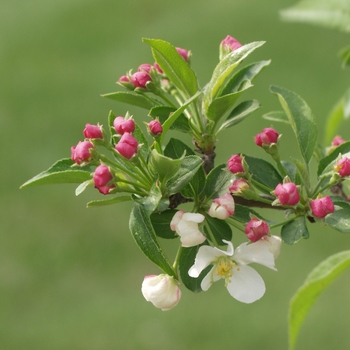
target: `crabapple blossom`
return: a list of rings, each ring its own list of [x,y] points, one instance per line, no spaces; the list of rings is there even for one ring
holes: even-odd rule
[[[132,133],[135,129],[135,123],[133,119],[125,119],[124,117],[120,116],[119,116],[114,119],[113,125],[115,129],[118,134],[122,135],[125,133]]]
[[[198,245],[204,242],[207,238],[199,231],[198,224],[204,221],[205,217],[201,214],[197,213],[187,213],[182,210],[178,210],[175,214],[170,223],[171,230],[176,232],[180,237],[181,242],[183,247],[190,247]]]
[[[148,127],[150,132],[153,136],[157,136],[161,134],[163,130],[161,123],[157,120],[152,120],[149,124],[148,122]]]
[[[200,247],[196,256],[194,264],[189,270],[189,276],[197,278],[204,269],[210,265],[214,265],[209,272],[203,279],[201,283],[202,290],[207,291],[214,282],[220,280],[221,278],[225,280],[225,285],[230,295],[239,301],[246,303],[251,303],[261,298],[264,294],[266,289],[262,278],[249,264],[254,262],[265,266],[271,269],[276,270],[274,262],[274,254],[269,250],[269,246],[259,241],[251,244],[245,243],[238,246],[235,251],[231,242],[224,240],[222,241],[228,245],[227,251],[221,250],[216,247],[205,245]]]
[[[233,155],[232,155],[228,161],[228,170],[234,174],[240,173],[244,173],[244,170],[242,162],[242,158],[237,154]]]
[[[268,224],[264,221],[257,218],[252,218],[248,223],[245,228],[245,233],[250,241],[255,242],[260,240],[261,238],[269,233],[269,228]]]
[[[113,176],[109,168],[105,165],[99,165],[95,170],[93,177],[94,184],[97,189],[103,194],[107,194],[111,191],[110,190],[116,187],[115,184],[113,184],[107,185],[113,180]]]
[[[92,157],[90,151],[93,147],[94,148],[93,144],[89,141],[79,141],[77,145],[71,147],[71,158],[75,163],[79,165],[84,162],[88,162],[91,161]]]
[[[231,194],[227,193],[219,198],[215,198],[212,203],[209,209],[208,213],[211,217],[221,219],[223,220],[228,218],[229,217],[234,214],[235,206],[234,200]]]
[[[98,125],[96,125],[86,124],[86,126],[83,132],[85,138],[98,139],[103,139],[103,134],[100,126]]]
[[[334,137],[332,141],[332,146],[335,146],[336,147],[344,143],[346,141],[340,136],[338,135]]]
[[[350,175],[350,159],[347,157],[342,157],[337,163],[335,167],[335,171],[337,171],[341,177],[345,177]]]
[[[260,147],[262,147],[264,145],[270,145],[273,143],[277,143],[277,142],[279,135],[277,131],[275,129],[271,128],[264,128],[261,133],[256,135],[255,138],[255,143]]]
[[[177,52],[181,55],[186,62],[188,62],[189,58],[189,51],[185,49],[177,47],[176,48]]]
[[[131,77],[131,81],[135,88],[146,88],[146,84],[150,81],[152,80],[149,74],[143,71],[142,71],[134,73]]]
[[[260,245],[263,244],[267,246],[269,250],[273,255],[275,260],[277,259],[280,253],[280,251],[282,243],[282,239],[278,236],[273,235],[269,236],[270,235],[265,235],[258,241],[254,244]]]
[[[300,198],[299,192],[297,186],[292,182],[287,182],[283,184],[278,184],[273,192],[277,197],[280,204],[284,205],[293,206],[297,204],[299,202]]]
[[[248,190],[249,189],[249,185],[247,181],[244,179],[235,179],[232,184],[229,188],[229,190],[232,194],[239,195],[237,194],[242,194],[244,190]]]
[[[124,133],[119,141],[115,146],[115,149],[124,157],[128,159],[130,159],[137,153],[138,147],[138,143],[136,139],[129,133]]]
[[[152,67],[152,65],[150,64],[145,63],[147,64],[142,64],[138,67],[138,71],[141,72],[145,72],[149,74]]]
[[[332,200],[329,196],[326,196],[321,198],[317,198],[310,203],[311,210],[313,215],[318,218],[323,218],[330,213],[333,213],[335,209],[334,204]]]
[[[233,51],[237,49],[242,46],[242,44],[234,38],[232,36],[228,35],[227,34],[226,38],[221,41],[221,45],[227,47],[225,48],[229,48],[232,52]]]
[[[159,275],[151,275],[145,276],[141,289],[143,295],[146,300],[153,303],[154,306],[164,311],[170,310],[172,308],[177,305],[181,297],[181,291],[179,287],[178,282],[171,276],[164,274]]]

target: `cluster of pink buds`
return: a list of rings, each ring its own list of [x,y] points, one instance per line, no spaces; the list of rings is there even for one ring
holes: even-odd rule
[[[130,159],[137,153],[138,147],[138,142],[131,133],[135,131],[135,121],[131,118],[126,118],[119,116],[114,119],[113,125],[116,131],[121,137],[119,141],[115,146],[115,148],[119,154],[128,159]]]

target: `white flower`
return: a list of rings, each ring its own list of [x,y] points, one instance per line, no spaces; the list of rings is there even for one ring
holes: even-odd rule
[[[172,308],[177,305],[181,297],[181,291],[177,283],[173,277],[165,274],[159,275],[151,275],[145,276],[142,286],[141,290],[143,295],[146,300],[152,302],[154,306],[163,310],[164,311],[170,310]]]
[[[226,193],[226,194],[218,198],[214,199],[208,212],[208,214],[212,217],[224,220],[234,214],[235,206],[234,200],[231,194],[230,193]]]
[[[228,250],[224,251],[217,248],[206,245],[199,248],[194,264],[188,272],[191,277],[198,277],[203,270],[209,265],[213,265],[212,269],[204,278],[201,283],[201,287],[204,291],[208,290],[212,283],[222,278],[225,280],[225,284],[231,296],[240,301],[246,303],[251,303],[261,298],[265,292],[265,285],[263,279],[254,269],[247,265],[253,262],[263,265],[271,269],[276,270],[274,263],[274,255],[269,249],[269,244],[259,241],[250,244],[244,243],[239,246],[234,250],[232,243],[228,241],[223,240],[228,246]]]
[[[205,218],[202,214],[196,213],[186,213],[182,210],[178,210],[170,223],[171,230],[176,232],[180,237],[182,243],[182,247],[190,247],[198,245],[202,243],[206,240],[206,237],[199,231],[198,227],[198,223],[203,222]]]
[[[280,237],[272,235],[272,236],[265,235],[259,242],[268,246],[269,251],[273,254],[275,260],[276,260],[280,253],[280,252],[282,241]]]

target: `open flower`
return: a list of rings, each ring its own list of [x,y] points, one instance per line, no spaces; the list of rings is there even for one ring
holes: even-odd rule
[[[205,291],[209,289],[213,282],[223,279],[230,295],[239,301],[246,303],[251,303],[261,298],[265,292],[265,285],[263,280],[259,274],[251,267],[247,265],[254,262],[265,266],[271,269],[276,270],[274,263],[274,255],[270,250],[270,246],[261,240],[252,244],[243,243],[234,250],[232,243],[223,239],[223,242],[228,244],[228,250],[224,251],[217,248],[205,245],[200,247],[197,254],[194,265],[189,270],[189,276],[197,278],[203,270],[209,265],[213,265],[212,269],[208,273],[201,282],[201,288]]]
[[[197,213],[186,213],[182,210],[176,211],[176,213],[170,223],[171,230],[176,232],[180,237],[182,243],[182,247],[190,247],[198,245],[204,242],[207,238],[199,231],[198,224],[204,221],[205,217],[201,214]]]
[[[181,291],[178,284],[175,279],[171,276],[164,274],[159,275],[151,275],[145,276],[142,286],[141,290],[144,297],[147,301],[152,302],[155,307],[159,308],[164,311],[170,310],[172,308],[177,305],[181,297]]]
[[[234,214],[235,206],[235,204],[232,196],[230,193],[226,193],[226,194],[218,198],[215,198],[212,203],[209,209],[208,214],[212,217],[224,220]]]

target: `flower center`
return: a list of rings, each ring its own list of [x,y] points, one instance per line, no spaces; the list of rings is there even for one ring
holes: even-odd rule
[[[233,273],[233,268],[236,264],[235,262],[226,257],[220,257],[216,263],[216,274],[220,276],[221,276],[221,278],[225,279],[225,285],[227,285],[230,281],[230,277],[232,277]]]

